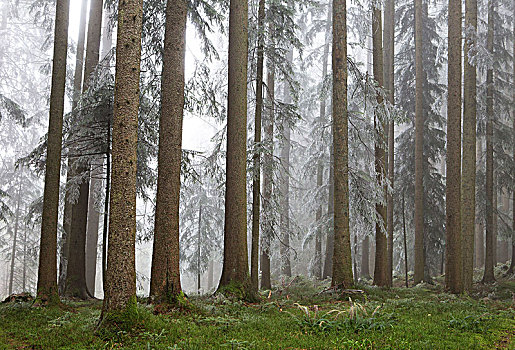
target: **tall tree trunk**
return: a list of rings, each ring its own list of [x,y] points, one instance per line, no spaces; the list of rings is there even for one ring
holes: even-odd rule
[[[384,83],[388,93],[388,98],[393,107],[395,103],[394,96],[394,65],[395,19],[395,0],[389,0],[385,2],[384,31]],[[394,200],[393,196],[394,180],[394,152],[395,142],[394,121],[389,119],[388,124],[388,178],[392,191],[388,191],[387,198],[387,223],[388,245],[388,261],[387,270],[388,286],[392,286],[393,280],[393,250],[394,241],[393,237],[394,233]]]
[[[92,165],[90,183],[90,187],[88,203],[88,213],[86,237],[86,262],[85,269],[87,290],[90,295],[94,297],[95,291],[96,270],[98,237],[100,217],[100,213],[97,209],[96,203],[97,192],[101,189],[102,183],[101,179],[103,167],[103,157],[96,157],[95,161]]]
[[[512,192],[512,226],[511,249],[511,261],[509,269],[507,274],[513,274],[515,270],[515,180],[514,178],[513,186],[514,190]],[[515,166],[515,89],[513,89],[512,94],[512,118],[513,124],[512,128],[513,136],[513,166]],[[515,40],[513,40],[513,61],[512,65],[513,69],[512,82],[515,86]],[[513,21],[513,34],[515,37],[515,21]],[[513,9],[513,18],[515,18],[515,3]]]
[[[213,287],[214,275],[214,261],[212,258],[209,260],[208,267],[208,274],[207,289],[209,293],[211,291]]]
[[[290,195],[289,191],[290,183],[290,151],[291,147],[290,132],[290,122],[287,115],[282,115],[282,145],[280,155],[281,166],[280,177],[280,184],[279,184],[281,196],[280,197],[280,224],[281,240],[280,244],[281,266],[281,273],[290,278],[292,274],[290,256]],[[291,104],[292,100],[291,96],[290,87],[287,81],[285,81],[283,94],[284,98],[284,104]],[[286,56],[286,60],[291,63],[293,59],[293,50],[291,47]]]
[[[89,174],[81,183],[79,187],[79,196],[77,202],[72,205],[71,214],[72,219],[71,224],[69,240],[69,254],[66,281],[66,285],[64,294],[69,297],[77,297],[85,300],[89,295],[86,282],[86,237],[88,216],[89,198]],[[87,43],[84,71],[83,92],[86,92],[89,86],[89,81],[99,61],[100,42],[102,23],[103,0],[91,0],[88,24]],[[90,165],[85,163],[77,163],[77,175],[88,173]]]
[[[24,225],[23,246],[23,259],[22,280],[22,292],[26,292],[26,286],[27,266],[27,246],[28,242],[27,239],[27,224]]]
[[[114,98],[112,155],[113,159],[111,199],[110,197],[109,234],[105,291],[101,319],[108,318],[109,313],[128,312],[133,312],[136,305],[135,237],[136,233],[136,181],[137,159],[137,138],[138,118],[142,20],[143,0],[120,0],[118,6],[118,24],[116,54],[115,94]]]
[[[111,166],[111,124],[108,120],[107,131],[106,129],[107,134],[106,143],[107,147],[106,152],[106,168],[105,191],[103,221],[102,244],[102,282],[104,293],[107,287],[106,277],[107,263],[107,251],[108,239],[109,217],[110,186]]]
[[[494,116],[493,103],[493,93],[494,89],[493,84],[494,80],[493,73],[493,69],[488,69],[486,82],[487,86],[486,117],[487,117],[486,128],[486,236],[485,259],[485,268],[482,283],[492,283],[495,281],[494,272],[494,266],[495,262],[494,251],[495,238],[494,227],[494,197],[495,193],[494,186],[494,170],[493,147],[493,120]],[[488,0],[488,19],[487,42],[487,49],[493,56],[494,6],[493,0]]]
[[[493,195],[494,193],[493,202],[493,255],[494,269],[498,261],[498,257],[497,248],[499,239],[498,238],[498,199],[499,195],[498,188],[498,180],[497,182],[498,174],[496,170],[495,171],[496,165],[496,160],[494,157],[493,160],[494,175],[493,182]],[[493,134],[495,135],[495,124]],[[492,138],[492,144],[493,142],[493,136]]]
[[[11,256],[11,264],[10,269],[9,286],[8,295],[11,295],[13,291],[13,286],[14,274],[16,254],[19,223],[21,192],[21,187],[22,181],[20,176],[19,178],[19,184],[16,197],[16,202],[15,219],[13,237],[12,249]]]
[[[332,278],[331,285],[346,288],[353,286],[354,282],[352,268],[349,220],[349,202],[348,127],[347,86],[347,41],[346,0],[333,0],[333,34],[332,51],[333,85],[332,107],[333,127],[334,177],[334,250],[332,260]]]
[[[462,277],[461,230],[461,108],[461,83],[462,79],[461,54],[461,48],[462,30],[461,25],[462,15],[461,0],[449,0],[448,33],[448,85],[447,122],[447,147],[446,170],[446,263],[445,284],[447,289],[454,293],[460,293],[463,289]]]
[[[247,239],[246,206],[246,153],[247,87],[248,30],[248,3],[244,0],[230,0],[229,27],[228,89],[226,183],[224,241],[224,260],[219,290],[231,285],[242,291],[246,298],[253,299],[248,266]]]
[[[325,252],[326,252],[325,257],[323,273],[323,278],[332,277],[333,269],[334,238],[334,172],[334,158],[333,154],[334,142],[331,140],[330,151],[329,178],[328,181],[328,203],[327,216],[333,220],[331,220],[333,224],[328,226],[327,231],[326,245]],[[335,134],[334,133],[334,116],[333,121],[331,127],[331,135]]]
[[[68,156],[67,163],[67,174],[65,191],[63,223],[63,230],[61,239],[60,250],[59,273],[58,286],[60,295],[64,294],[66,282],[66,275],[69,253],[69,236],[71,231],[72,215],[72,204],[69,190],[72,178],[77,175],[72,166],[73,162]],[[77,46],[73,87],[72,110],[75,110],[79,100],[81,92],[84,62],[85,31],[86,25],[86,15],[88,0],[81,0],[81,6],[79,24],[79,32]]]
[[[363,241],[362,246],[361,266],[361,270],[360,272],[361,278],[365,278],[366,279],[370,278],[370,269],[369,265],[370,255],[370,250],[369,237],[370,236],[366,235]]]
[[[387,265],[388,265],[387,238],[385,233],[386,225],[386,207],[383,203],[377,202],[376,207],[379,220],[376,224],[376,249],[375,256],[374,285],[381,286],[388,286]],[[383,80],[383,63],[382,40],[382,24],[381,13],[380,4],[374,4],[372,12],[372,30],[373,52],[373,68],[374,78],[380,87],[384,87]],[[374,147],[376,180],[383,188],[384,196],[387,193],[385,184],[385,180],[387,176],[386,169],[386,158],[384,142],[385,138],[386,125],[382,116],[375,112],[374,119],[374,128],[378,135]],[[377,99],[378,104],[382,104],[383,100],[382,96],[378,94]]]
[[[475,267],[479,268],[484,266],[485,242],[484,232],[485,226],[482,219],[475,227]],[[476,163],[482,159],[482,140],[480,136],[476,143]],[[480,213],[480,209],[476,207],[476,217],[479,217]]]
[[[257,62],[256,85],[256,104],[255,108],[254,141],[253,170],[253,180],[252,227],[251,260],[251,279],[252,287],[256,292],[259,287],[259,247],[260,225],[261,177],[261,137],[263,101],[264,40],[265,0],[260,0],[258,12],[258,27]]]
[[[202,204],[199,205],[198,218],[198,225],[197,246],[197,294],[200,295],[201,287],[201,234],[202,212]]]
[[[187,4],[185,0],[176,1],[168,0],[166,10],[165,44],[163,53],[162,92],[162,101],[160,118],[157,192],[153,252],[151,275],[150,297],[154,303],[175,303],[182,290],[181,287],[179,261],[179,215],[181,160],[182,156],[182,134],[184,99],[185,71],[185,44],[187,9]]]
[[[409,287],[408,268],[408,262],[407,243],[406,230],[405,209],[405,198],[404,193],[403,191],[402,198],[402,219],[403,239],[404,256],[405,274],[405,285],[407,289]]]
[[[461,221],[463,272],[463,286],[466,291],[472,289],[473,276],[474,254],[475,212],[475,201],[476,159],[476,68],[470,64],[468,57],[469,52],[475,40],[477,28],[477,0],[465,0],[465,24],[466,32],[472,34],[472,37],[466,37],[464,48],[464,88],[463,133],[463,144],[462,185],[462,204]]]
[[[320,279],[323,279],[322,258],[322,239],[323,232],[322,227],[320,224],[323,214],[323,210],[322,201],[320,201],[316,214],[316,220],[318,227],[316,235],[315,254],[315,276]],[[322,59],[322,83],[324,82],[327,76],[329,52],[329,47],[331,40],[331,35],[332,13],[331,6],[328,10],[325,31],[325,36],[324,49]],[[322,94],[320,102],[319,118],[321,123],[325,123],[327,119],[326,116],[326,97]],[[320,189],[323,184],[323,175],[324,167],[322,161],[319,159],[317,166],[317,188]],[[321,153],[324,150],[320,150]]]
[[[263,232],[261,239],[261,259],[260,263],[261,271],[261,289],[271,290],[271,275],[270,266],[271,244],[273,233],[273,216],[272,201],[273,179],[273,147],[274,123],[275,115],[274,111],[275,97],[275,67],[273,61],[269,60],[268,64],[267,83],[267,108],[268,112],[265,114],[264,143],[267,148],[266,152],[263,157],[264,170],[263,171],[263,220],[262,224]],[[271,23],[269,32],[273,33],[273,26]],[[273,47],[273,35],[270,39]]]
[[[61,156],[64,99],[66,72],[66,66],[68,35],[69,11],[69,0],[56,0],[56,11],[51,91],[50,98],[50,111],[48,135],[45,180],[40,245],[36,305],[60,304],[57,287],[57,229]]]
[[[415,211],[414,215],[415,237],[415,255],[414,282],[415,285],[423,281],[424,277],[425,256],[424,255],[424,186],[423,182],[424,172],[424,156],[423,151],[424,145],[424,122],[423,95],[424,79],[422,53],[423,37],[422,38],[423,27],[422,0],[415,0],[415,56],[416,76],[415,99]]]

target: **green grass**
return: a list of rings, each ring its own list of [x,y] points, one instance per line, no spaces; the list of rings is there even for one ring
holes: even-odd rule
[[[188,313],[177,310],[165,315],[154,315],[151,307],[139,304],[134,328],[110,328],[108,332],[95,331],[100,313],[101,303],[69,303],[70,311],[31,307],[29,303],[6,304],[0,306],[0,349],[295,349],[493,349],[500,345],[515,350],[515,340],[507,342],[515,331],[515,314],[510,293],[515,291],[515,281],[504,281],[489,290],[478,288],[476,294],[458,297],[442,292],[440,287],[395,288],[384,290],[368,286],[359,286],[366,293],[351,295],[352,303],[348,300],[349,295],[340,296],[327,293],[318,294],[326,285],[299,278],[290,285],[273,291],[268,299],[268,292],[263,292],[261,303],[248,304],[219,296],[210,298],[190,298],[197,311]]]

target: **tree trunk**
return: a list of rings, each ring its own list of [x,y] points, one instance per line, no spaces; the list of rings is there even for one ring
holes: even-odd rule
[[[292,274],[290,256],[290,201],[289,184],[290,176],[290,151],[291,147],[290,132],[290,122],[287,115],[282,117],[282,146],[280,154],[281,167],[280,176],[280,182],[279,186],[280,190],[280,224],[281,240],[280,244],[281,266],[281,273],[290,278]],[[292,100],[291,96],[290,87],[286,80],[284,83],[284,104],[291,104]],[[285,59],[291,63],[293,59],[293,49],[290,48]]]
[[[257,65],[256,82],[256,99],[254,132],[255,130],[254,141],[253,170],[253,181],[252,226],[251,261],[251,279],[252,287],[256,292],[259,287],[259,244],[260,226],[261,174],[261,131],[263,103],[263,77],[264,55],[264,29],[265,7],[265,0],[259,0],[258,21]]]
[[[461,221],[463,272],[463,286],[466,291],[472,288],[473,276],[474,254],[475,212],[475,201],[476,159],[476,68],[470,64],[468,57],[469,51],[474,43],[477,25],[477,0],[465,0],[465,27],[469,34],[471,29],[474,33],[472,38],[466,38],[464,48],[464,83],[463,128],[463,144],[462,185],[462,204]]]
[[[165,44],[163,56],[162,89],[162,99],[159,134],[158,177],[153,252],[151,275],[150,297],[153,303],[175,303],[182,290],[181,286],[179,260],[179,213],[182,147],[182,134],[184,99],[185,71],[185,48],[187,9],[186,0],[174,1],[168,0],[166,10]]]
[[[208,285],[207,289],[209,293],[213,288],[214,274],[214,261],[212,258],[209,260],[208,267],[208,282],[207,280]]]
[[[395,103],[394,96],[394,65],[395,19],[395,0],[389,0],[385,2],[384,31],[384,81],[385,87],[388,93],[388,98],[393,107]],[[387,223],[388,245],[388,264],[387,268],[388,286],[392,286],[393,280],[393,250],[394,241],[393,237],[394,233],[394,199],[393,195],[394,181],[394,151],[395,143],[394,120],[388,120],[388,178],[392,191],[388,191],[387,198]]]
[[[22,181],[20,176],[19,179],[19,184],[16,199],[15,221],[14,225],[13,240],[12,246],[11,261],[10,271],[8,295],[11,295],[13,292],[13,286],[14,272],[16,255],[17,241],[19,222],[21,194],[21,187]]]
[[[495,236],[494,227],[494,172],[493,145],[493,120],[494,116],[493,103],[493,93],[494,89],[493,84],[493,69],[488,69],[486,82],[487,86],[486,116],[487,120],[486,125],[486,236],[485,259],[485,268],[482,283],[491,283],[495,282],[494,271],[495,258],[494,253]],[[494,7],[493,0],[488,0],[488,20],[487,43],[487,50],[493,55]]]
[[[347,86],[347,41],[346,0],[333,0],[333,39],[332,56],[333,78],[333,94],[332,99],[334,168],[334,250],[332,260],[332,278],[331,285],[348,288],[354,285],[350,239],[349,216],[349,202],[348,127]]]
[[[327,229],[326,247],[325,252],[326,252],[323,273],[323,278],[332,277],[333,269],[334,238],[334,159],[333,152],[334,142],[331,142],[330,151],[329,177],[328,182],[328,205],[327,214],[329,218],[333,219],[333,225],[329,225]],[[334,131],[333,125],[331,127],[331,135],[333,135]],[[333,120],[332,124],[334,123],[334,116]]]
[[[249,299],[253,299],[248,266],[246,208],[246,158],[247,82],[248,34],[248,2],[243,0],[230,0],[229,27],[228,84],[227,129],[226,191],[225,200],[224,255],[224,260],[219,290],[232,286],[238,289]]]
[[[322,227],[320,224],[323,214],[323,209],[322,202],[321,200],[316,213],[316,220],[318,227],[316,235],[315,254],[315,276],[321,280],[324,276],[322,266],[322,244],[323,232]],[[332,13],[331,7],[329,6],[326,23],[324,49],[322,59],[322,83],[325,81],[328,69],[329,47],[331,40],[331,35]],[[320,106],[319,115],[320,123],[325,123],[327,119],[326,116],[326,97],[323,95],[320,101]],[[323,184],[323,175],[324,167],[322,162],[320,159],[317,166],[317,188],[320,189]],[[321,153],[324,150],[320,150]]]
[[[42,218],[37,288],[37,299],[34,305],[59,304],[57,285],[57,227],[59,196],[59,190],[61,155],[64,99],[66,72],[66,66],[68,35],[69,11],[69,0],[56,0],[56,11],[51,91],[50,100],[50,112],[48,134],[45,181]]]
[[[512,226],[511,249],[511,261],[509,269],[507,274],[513,274],[515,270],[515,178],[513,183],[512,200]],[[512,116],[513,124],[512,128],[513,136],[513,144],[515,148],[515,145],[515,89],[513,89],[512,96]],[[513,61],[512,65],[513,67],[512,84],[515,84],[515,40],[513,40]],[[515,150],[514,148],[513,155],[513,164],[515,167]],[[515,21],[513,21],[513,33],[515,36]],[[515,5],[513,8],[513,18],[515,18]]]
[[[462,32],[461,23],[462,17],[461,0],[449,0],[448,33],[448,85],[447,122],[447,147],[446,170],[446,263],[445,284],[447,289],[454,293],[461,293],[463,289],[462,277],[461,230],[461,108],[461,69],[461,44]]]
[[[107,146],[106,153],[106,171],[104,204],[103,221],[102,246],[102,282],[104,294],[107,287],[106,279],[107,259],[108,230],[109,226],[109,211],[110,191],[111,161],[110,157],[111,153],[111,124],[108,120],[107,131],[107,135],[106,142]]]
[[[67,163],[67,174],[65,190],[63,224],[63,230],[60,247],[59,276],[58,284],[59,294],[63,296],[66,284],[66,275],[69,253],[69,238],[71,230],[72,216],[72,206],[69,190],[72,178],[76,175],[76,171],[72,168],[73,162],[68,156]],[[88,0],[82,0],[81,5],[79,25],[79,31],[75,64],[73,87],[72,110],[75,110],[81,94],[83,72],[84,60],[85,31],[86,23],[86,15]]]
[[[423,44],[422,32],[423,30],[422,0],[415,0],[415,56],[416,76],[415,99],[415,211],[414,215],[415,237],[415,257],[414,280],[415,285],[423,281],[424,277],[425,256],[424,255],[424,186],[423,182],[424,172],[424,121],[423,94],[424,78],[422,54]]]
[[[120,0],[118,10],[118,28],[117,35],[115,89],[113,117],[112,168],[112,185],[110,202],[108,254],[107,258],[106,285],[101,319],[106,319],[110,313],[133,313],[136,305],[135,237],[136,233],[136,181],[137,159],[137,138],[138,118],[142,20],[143,0]]]
[[[408,262],[407,243],[406,230],[405,209],[405,197],[403,192],[402,197],[402,211],[403,241],[404,255],[405,275],[405,285],[407,289],[409,287],[408,268]]]
[[[267,149],[263,157],[264,168],[263,173],[263,232],[261,240],[261,260],[260,264],[261,270],[261,289],[271,290],[271,276],[270,267],[271,243],[273,235],[273,216],[272,201],[273,179],[273,149],[274,121],[275,117],[274,113],[275,95],[275,67],[273,61],[268,62],[267,85],[268,96],[267,101],[268,113],[265,114],[265,128],[264,143]],[[273,33],[273,28],[270,24],[270,33]],[[270,40],[273,41],[273,34]]]
[[[387,240],[385,232],[386,226],[386,206],[379,202],[375,204],[379,220],[376,224],[376,244],[374,278],[374,285],[381,286],[388,286],[387,266],[388,264]],[[381,9],[379,4],[373,5],[372,16],[373,65],[373,69],[374,77],[379,87],[383,87],[383,66]],[[374,147],[376,180],[383,188],[384,196],[387,191],[385,180],[387,176],[386,169],[386,157],[384,145],[386,126],[382,116],[376,113],[374,117],[374,128],[378,134]],[[382,104],[383,100],[382,96],[378,94],[377,99],[378,105]]]
[[[88,215],[86,237],[86,282],[88,293],[93,297],[95,293],[95,289],[97,254],[98,236],[100,217],[100,213],[97,209],[96,204],[96,193],[101,190],[102,182],[101,178],[102,174],[103,161],[102,157],[97,157],[92,165],[90,184],[90,189],[88,203]]]
[[[27,236],[27,224],[25,224],[24,227],[23,246],[24,244],[23,253],[23,261],[22,280],[22,292],[26,292],[27,291],[26,286],[27,266],[27,243],[28,245]]]
[[[369,237],[370,236],[366,235],[363,241],[362,246],[361,266],[361,270],[360,272],[361,278],[364,278],[369,279],[370,277],[370,270],[369,266],[370,254],[370,250]]]
[[[485,226],[482,219],[475,227],[475,267],[479,268],[484,266],[485,242],[484,232]],[[479,138],[476,143],[476,162],[482,159],[482,140],[483,139]],[[476,217],[479,217],[480,213],[480,209],[476,207]]]

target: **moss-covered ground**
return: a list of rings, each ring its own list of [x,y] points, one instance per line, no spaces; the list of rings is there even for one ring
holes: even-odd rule
[[[316,282],[297,277],[292,283],[285,283],[279,288],[261,293],[262,302],[251,304],[218,296],[189,299],[196,307],[192,310],[172,310],[166,314],[155,315],[153,307],[139,303],[133,325],[98,330],[97,326],[102,302],[65,302],[71,307],[66,309],[36,308],[29,303],[11,303],[0,305],[0,349],[6,349],[491,349],[500,348],[515,349],[515,306],[514,301],[515,279],[500,279],[497,284],[490,286],[477,285],[470,295],[456,296],[445,293],[439,284],[419,286],[407,289],[399,287],[386,290],[363,285],[357,287],[365,293],[357,292],[341,294],[330,291],[320,292],[327,288],[327,282]]]

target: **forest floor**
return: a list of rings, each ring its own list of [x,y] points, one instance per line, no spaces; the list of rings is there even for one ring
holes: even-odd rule
[[[0,349],[496,349],[515,349],[515,279],[502,278],[499,274],[497,284],[486,286],[477,283],[470,295],[456,296],[444,292],[439,278],[434,285],[425,284],[405,289],[402,280],[396,280],[397,287],[388,290],[372,287],[363,282],[358,288],[364,292],[354,291],[341,294],[327,289],[328,281],[316,282],[300,277],[281,283],[279,287],[261,294],[261,303],[249,304],[219,296],[211,297],[191,297],[192,311],[174,310],[164,315],[154,315],[153,308],[142,301],[138,307],[138,319],[132,328],[111,329],[107,332],[96,330],[101,308],[101,301],[83,302],[67,302],[68,310],[31,307],[30,303],[9,303],[0,305]]]

